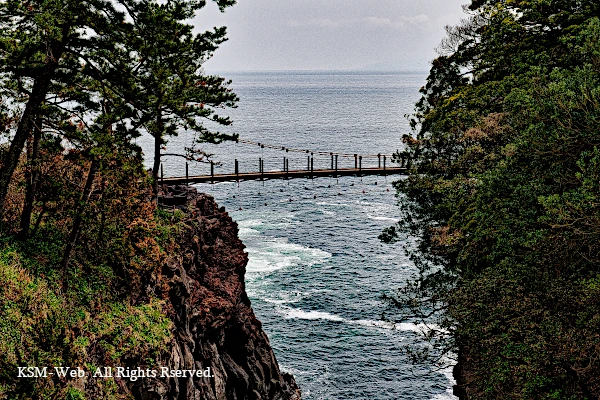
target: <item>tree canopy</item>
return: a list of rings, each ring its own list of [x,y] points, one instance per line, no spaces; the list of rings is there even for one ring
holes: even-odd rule
[[[406,180],[395,182],[405,218],[382,234],[382,239],[393,241],[408,233],[420,237],[418,249],[412,253],[420,274],[389,300],[402,313],[400,317],[430,320],[433,313],[441,329],[430,336],[436,351],[424,352],[431,356],[458,350],[460,390],[471,398],[597,398],[600,394],[600,366],[596,357],[600,334],[598,314],[600,213],[598,105],[600,100],[600,3],[593,1],[540,0],[522,1],[473,1],[465,10],[468,16],[457,26],[447,28],[447,37],[441,44],[411,121],[416,134],[404,136],[405,154],[413,158],[413,171]]]
[[[235,138],[213,128],[232,123],[220,110],[235,106],[237,98],[223,77],[207,75],[202,67],[226,38],[224,26],[196,34],[190,21],[207,3],[202,0],[9,0],[0,2],[0,280],[0,393],[15,399],[46,398],[83,398],[72,382],[54,376],[47,379],[19,379],[16,367],[130,363],[138,365],[156,363],[162,348],[170,340],[172,325],[164,310],[164,299],[149,290],[149,281],[161,286],[161,269],[167,253],[174,252],[176,232],[183,212],[166,213],[155,206],[156,182],[145,170],[142,154],[134,139],[145,133],[153,136],[157,144],[155,159],[159,161],[167,136],[182,133],[194,135],[195,142],[216,142]],[[121,395],[115,381],[95,382],[94,393],[110,399]],[[235,0],[214,0],[222,11],[234,4]]]
[[[0,74],[5,134],[10,138],[10,148],[2,154],[2,169],[0,173],[0,216],[3,212],[8,188],[25,144],[36,128],[47,127],[55,137],[60,136],[76,147],[92,121],[102,120],[105,128],[116,128],[130,139],[144,131],[151,133],[161,145],[165,136],[175,134],[179,128],[198,132],[198,140],[215,142],[229,137],[205,128],[200,119],[210,119],[218,124],[230,124],[229,118],[218,116],[215,107],[232,107],[237,99],[222,78],[203,74],[202,65],[225,39],[225,28],[219,28],[196,35],[191,34],[193,28],[187,21],[205,5],[205,1],[170,0],[166,2],[148,0],[92,1],[68,1],[33,0],[4,2],[0,8],[0,53]],[[215,1],[222,10],[236,2],[230,0]]]

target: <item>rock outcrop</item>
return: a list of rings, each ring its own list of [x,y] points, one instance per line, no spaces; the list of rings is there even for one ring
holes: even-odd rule
[[[453,376],[457,384],[453,388],[453,394],[460,400],[466,400],[480,398],[484,398],[485,394],[480,391],[471,384],[476,381],[476,379],[471,372],[470,364],[472,363],[468,356],[468,348],[461,345],[458,349],[458,359],[453,369]]]
[[[162,275],[148,284],[148,290],[157,296],[167,299],[167,311],[174,323],[174,336],[157,368],[166,367],[170,370],[206,370],[210,368],[211,377],[192,377],[150,378],[121,382],[136,399],[184,399],[207,400],[219,399],[278,400],[300,400],[300,392],[292,376],[280,372],[277,362],[260,322],[255,316],[245,290],[244,277],[248,259],[238,235],[237,225],[223,208],[219,208],[212,197],[197,192],[184,186],[163,188],[163,192],[187,193],[187,203],[184,207],[186,216],[182,222],[178,240],[179,249],[167,259],[162,269]]]

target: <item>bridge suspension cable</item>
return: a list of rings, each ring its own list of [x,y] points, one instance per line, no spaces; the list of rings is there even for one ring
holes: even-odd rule
[[[335,152],[318,151],[303,149],[293,148],[257,142],[245,139],[239,139],[235,142],[251,145],[260,146],[262,150],[262,148],[267,148],[275,150],[290,152],[324,155],[327,156],[333,155],[337,155],[341,157],[350,158],[354,158],[356,154],[341,153]],[[385,156],[391,158],[393,154],[361,154],[362,158],[377,158]]]

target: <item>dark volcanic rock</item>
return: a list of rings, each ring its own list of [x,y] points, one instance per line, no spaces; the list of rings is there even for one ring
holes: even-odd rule
[[[464,346],[459,346],[458,351],[458,361],[453,370],[453,376],[456,381],[456,384],[453,388],[453,394],[460,400],[467,400],[471,399],[484,398],[485,394],[478,390],[473,384],[476,380],[476,379],[471,372],[470,364],[471,366],[473,361],[468,357],[468,347]]]
[[[289,400],[301,398],[293,376],[281,373],[266,334],[262,331],[260,321],[256,319],[245,291],[244,276],[248,259],[238,235],[237,225],[222,208],[218,208],[213,198],[183,186],[162,188],[165,194],[178,195],[187,194],[188,200],[185,210],[187,217],[183,222],[178,241],[179,249],[166,260],[162,270],[162,275],[149,285],[149,291],[155,295],[167,299],[167,307],[175,326],[174,337],[156,370],[166,366],[169,370],[205,370],[208,366],[213,377],[147,378],[125,383],[133,396],[138,399],[192,399],[201,400],[224,399],[274,399]]]

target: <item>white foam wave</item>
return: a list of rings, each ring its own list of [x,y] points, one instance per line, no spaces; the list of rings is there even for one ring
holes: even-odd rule
[[[347,320],[342,317],[331,314],[327,312],[319,311],[306,311],[299,309],[290,309],[285,315],[285,319],[293,319],[316,320],[326,320],[338,322],[347,322]]]
[[[350,323],[354,323],[362,326],[373,327],[391,330],[404,331],[410,331],[418,333],[425,333],[431,329],[433,329],[433,327],[424,324],[404,323],[395,323],[386,321],[378,320],[359,320],[357,321],[350,321]]]
[[[259,235],[260,235],[260,231],[257,230],[252,228],[239,226],[239,231],[238,235],[242,240],[245,239]]]
[[[368,218],[373,220],[386,221],[398,222],[398,219],[389,217],[385,217],[375,216],[368,214]]]
[[[434,327],[423,324],[405,323],[396,323],[379,320],[350,320],[337,315],[322,311],[305,311],[303,310],[286,307],[282,309],[286,319],[322,320],[326,320],[350,324],[389,330],[404,331],[409,331],[419,333],[425,333]]]
[[[294,302],[293,300],[287,299],[274,299],[265,297],[263,299],[265,302],[275,304],[280,305],[292,302]],[[296,301],[298,301],[297,299]]]
[[[310,290],[305,292],[297,291],[280,291],[276,293],[269,293],[265,292],[264,296],[262,298],[263,301],[274,304],[279,305],[283,305],[289,303],[296,303],[300,301],[307,296],[308,296],[315,292],[314,290]]]
[[[323,209],[318,210],[321,211],[324,215],[333,216],[338,214],[336,212]]]
[[[320,259],[330,258],[332,254],[317,248],[313,248],[293,243],[290,243],[287,239],[275,238],[271,240],[271,248],[276,249],[283,254],[299,254],[301,257],[304,253],[312,257]]]
[[[456,400],[459,398],[453,394],[453,386],[456,385],[456,381],[453,375],[453,363],[448,357],[444,357],[441,361],[447,364],[448,366],[442,370],[440,372],[448,379],[449,383],[449,388],[445,392],[438,394],[431,399],[433,400]]]
[[[253,252],[251,249],[248,251],[249,259],[246,269],[248,273],[268,273],[293,266],[298,265],[301,261],[299,257],[287,257],[265,252]]]
[[[283,230],[288,229],[295,224],[291,221],[281,221],[277,222],[267,221],[251,221],[251,223],[238,223],[238,226],[242,235],[246,229],[250,229],[255,231],[260,232],[267,230]]]
[[[358,320],[356,321],[352,321],[352,323],[367,327],[373,327],[392,330],[397,330],[396,328],[396,324],[387,321],[377,320]]]
[[[404,323],[395,323],[378,320],[350,320],[337,315],[322,311],[317,311],[313,310],[309,311],[287,307],[284,307],[284,318],[289,319],[318,320],[323,320],[350,324],[389,330],[404,331],[410,331],[418,333],[424,333],[431,329],[440,329],[436,326],[429,326],[424,324]],[[445,392],[438,394],[431,399],[433,400],[455,400],[458,398],[453,395],[453,387],[456,383],[453,376],[452,371],[453,366],[450,359],[442,360],[449,366],[440,371],[448,380],[449,384],[448,388]]]
[[[323,206],[344,207],[352,207],[350,204],[341,202],[318,202],[315,204]]]
[[[241,220],[236,223],[238,223],[238,227],[243,228],[250,228],[260,226],[264,224],[263,220],[257,219],[244,219],[246,220]]]
[[[331,257],[332,254],[322,250],[293,243],[284,238],[271,238],[254,235],[253,237],[246,237],[247,250],[249,258],[247,269],[248,274],[257,273],[268,273],[283,269],[301,265],[306,266],[311,266],[324,260]],[[260,240],[260,243],[256,243],[255,240]]]

